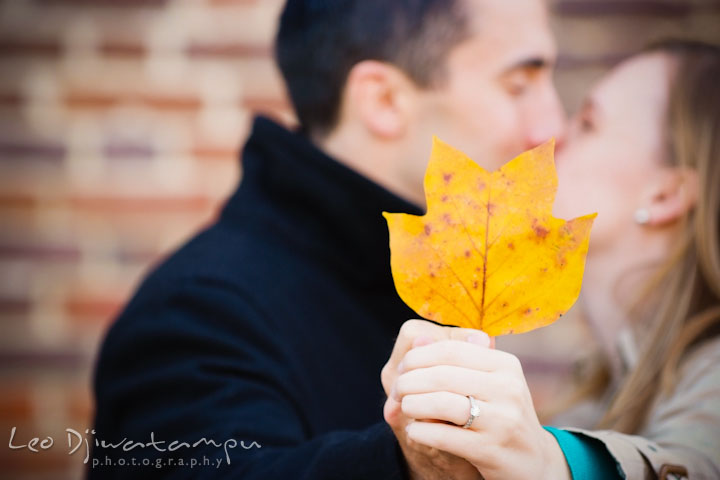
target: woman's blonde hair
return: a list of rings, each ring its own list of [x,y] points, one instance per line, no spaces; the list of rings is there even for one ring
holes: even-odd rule
[[[669,99],[667,120],[668,153],[666,162],[673,167],[695,169],[699,183],[697,203],[684,219],[676,247],[638,302],[644,309],[643,316],[651,319],[648,334],[641,344],[641,357],[617,391],[605,416],[600,420],[598,427],[626,433],[637,433],[645,424],[649,407],[658,396],[673,391],[680,362],[691,348],[720,333],[720,48],[702,43],[683,41],[667,41],[648,48],[647,52],[659,52],[670,56],[674,65]],[[599,371],[600,384],[607,388],[607,372]]]

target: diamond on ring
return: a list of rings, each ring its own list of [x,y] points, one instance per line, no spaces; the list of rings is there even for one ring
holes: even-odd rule
[[[469,429],[474,420],[480,413],[480,406],[479,401],[470,395],[467,396],[470,402],[470,414],[468,420],[462,428]]]

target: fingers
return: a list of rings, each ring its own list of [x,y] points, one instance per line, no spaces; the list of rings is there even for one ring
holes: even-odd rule
[[[392,351],[390,358],[387,363],[395,367],[400,362],[402,358],[412,347],[413,341],[418,337],[422,335],[429,337],[431,339],[442,339],[442,327],[426,321],[420,320],[408,320],[402,325]]]
[[[514,355],[501,351],[487,348],[488,342],[484,345],[465,341],[447,340],[415,348],[406,353],[398,367],[400,373],[408,372],[417,369],[425,368],[436,365],[448,365],[490,372],[503,371],[511,373],[518,373],[522,371],[519,360]]]
[[[466,339],[472,334],[477,332],[477,330],[441,326],[425,320],[408,320],[401,327],[390,357],[388,361],[383,368],[381,374],[381,379],[384,387],[387,394],[397,374],[397,367],[407,352],[413,348],[437,341],[452,339]]]
[[[396,367],[408,351],[415,347],[436,341],[449,340],[460,340],[465,341],[471,338],[480,336],[487,338],[487,335],[479,330],[441,326],[425,320],[408,320],[402,325],[389,360],[388,365]],[[420,341],[417,345],[413,345],[416,339]],[[417,337],[423,337],[422,340]]]
[[[412,343],[412,348],[415,348],[431,344],[435,342],[435,340],[434,339],[427,336],[422,335],[415,338]]]
[[[436,329],[440,327],[429,322],[421,320],[408,320],[402,326],[400,330],[389,359],[382,369],[381,374],[381,380],[387,396],[390,395],[390,389],[397,376],[397,366],[404,356],[412,347],[415,340],[423,334],[427,338],[428,342],[437,333]]]
[[[403,397],[401,406],[403,414],[410,418],[417,420],[439,420],[449,422],[462,427],[468,421],[470,413],[470,404],[469,399],[465,396],[449,392],[432,392],[423,394],[409,395]],[[484,412],[487,412],[487,404],[479,400],[479,406],[481,411],[479,416],[483,416]],[[474,421],[470,428],[474,426]]]
[[[421,422],[434,421],[447,422],[458,428],[463,427],[470,418],[471,404],[467,396],[446,392],[433,392],[422,394],[404,396],[400,408],[401,415],[410,422],[417,421]],[[503,402],[488,402],[477,399],[476,405],[479,411],[468,429],[477,432],[493,432],[493,443],[502,443],[504,438],[511,436],[527,427],[529,420],[522,410],[511,404]]]
[[[487,445],[485,434],[467,429],[463,429],[456,426],[447,424],[416,421],[411,423],[406,427],[407,437],[414,442],[449,453],[468,460],[477,467],[483,463],[483,445]]]
[[[409,395],[443,391],[463,395],[472,395],[479,400],[488,401],[503,396],[502,392],[505,388],[507,381],[504,377],[481,371],[454,366],[438,365],[405,373],[398,377],[391,391],[391,397],[397,401],[401,401],[404,396]]]

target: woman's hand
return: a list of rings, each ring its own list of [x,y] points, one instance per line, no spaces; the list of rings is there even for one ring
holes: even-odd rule
[[[392,399],[401,403],[402,414],[414,421],[406,426],[409,440],[464,458],[477,468],[486,479],[524,479],[533,478],[559,480],[570,479],[571,475],[563,454],[554,437],[540,426],[519,360],[514,355],[488,348],[491,340],[480,331],[468,337],[468,341],[446,340],[417,347],[408,351],[398,367],[398,375],[391,392]],[[461,427],[469,418],[470,406],[469,394],[479,401],[480,412],[468,430]]]
[[[482,478],[476,468],[466,460],[446,452],[408,440],[405,428],[411,420],[402,413],[400,404],[390,396],[391,390],[398,377],[398,365],[410,349],[440,340],[463,339],[474,331],[470,330],[441,326],[424,320],[408,320],[401,328],[390,358],[382,370],[381,378],[383,386],[388,397],[384,407],[384,418],[395,434],[406,461],[410,480],[477,480]]]

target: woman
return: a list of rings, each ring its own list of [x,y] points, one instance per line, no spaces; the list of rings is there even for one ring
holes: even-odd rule
[[[602,407],[602,417],[582,422],[596,429],[553,429],[540,426],[519,362],[510,354],[487,348],[490,341],[479,332],[462,341],[434,341],[430,338],[418,338],[396,367],[393,358],[383,371],[383,382],[390,393],[385,418],[397,430],[400,414],[407,422],[408,448],[432,447],[466,459],[487,479],[574,478],[663,478],[720,479],[720,74],[720,48],[686,42],[672,42],[656,46],[616,67],[595,89],[574,121],[567,142],[557,159],[559,186],[555,215],[566,219],[597,210],[585,272],[582,303],[603,354],[597,378],[588,390]]]

